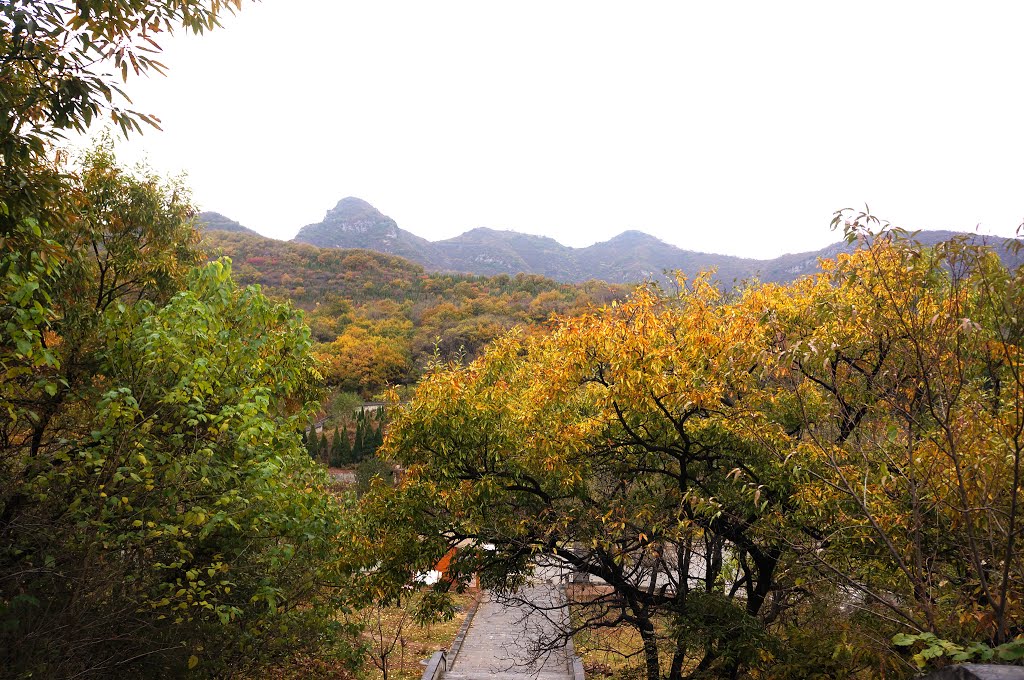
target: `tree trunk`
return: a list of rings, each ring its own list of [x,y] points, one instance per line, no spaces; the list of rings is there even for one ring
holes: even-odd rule
[[[656,635],[650,619],[645,617],[640,622],[638,628],[643,641],[645,659],[647,671],[647,680],[660,680],[660,668],[657,645]]]
[[[676,641],[676,647],[674,651],[669,673],[668,680],[681,680],[682,676],[682,668],[686,653],[686,646],[680,636]]]

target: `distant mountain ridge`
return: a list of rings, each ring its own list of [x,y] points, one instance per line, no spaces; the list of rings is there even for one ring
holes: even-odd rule
[[[197,218],[197,223],[203,230],[214,230],[239,233],[245,233],[253,235],[259,235],[256,231],[246,227],[235,221],[219,213],[211,211],[200,212]]]
[[[717,270],[716,278],[725,283],[754,278],[767,282],[784,282],[817,270],[818,259],[853,250],[854,246],[840,241],[820,250],[784,255],[773,259],[763,260],[685,250],[669,244],[641,231],[628,230],[609,240],[583,248],[567,247],[548,237],[484,228],[473,229],[453,238],[439,241],[429,241],[399,227],[396,222],[362,199],[347,197],[330,210],[322,221],[302,227],[293,241],[327,248],[358,248],[397,255],[417,263],[431,271],[448,271],[488,276],[523,273],[538,274],[558,281],[577,283],[592,279],[615,283],[636,283],[648,280],[666,281],[664,272],[678,269],[689,275],[712,268]],[[1022,258],[1006,249],[1007,239],[980,236],[999,247],[1000,254],[1008,264],[1019,264]],[[956,231],[926,231],[918,234],[918,240],[929,244],[950,238]],[[220,218],[216,222],[207,220],[208,228],[217,230],[224,219],[241,229],[247,229],[216,213],[202,213]]]

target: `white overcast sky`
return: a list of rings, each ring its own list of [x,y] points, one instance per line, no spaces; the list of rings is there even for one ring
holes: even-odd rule
[[[436,241],[479,226],[548,235],[570,246],[584,246],[629,229],[641,229],[682,248],[758,257],[814,249],[839,239],[827,226],[834,209],[869,205],[874,213],[908,228],[949,228],[1012,235],[1024,216],[1024,57],[1021,49],[1024,3],[859,2],[659,2],[432,0],[264,0],[225,20],[225,28],[199,38],[181,36],[165,41],[168,76],[128,82],[137,109],[160,116],[164,129],[121,146],[126,159],[143,155],[162,173],[186,172],[200,208],[220,212],[271,237],[291,238],[302,225],[318,221],[342,196],[361,196],[411,232]]]

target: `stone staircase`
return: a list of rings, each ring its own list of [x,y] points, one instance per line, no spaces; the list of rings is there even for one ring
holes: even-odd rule
[[[505,606],[486,595],[476,612],[457,651],[449,663],[450,668],[438,676],[450,680],[572,680],[569,649],[556,650],[542,659],[530,662],[530,641],[555,635],[553,628],[542,616],[530,615],[529,606]],[[548,606],[559,601],[561,596],[555,585],[540,582],[525,589],[519,594],[526,600]]]
[[[530,673],[526,671],[495,672],[474,670],[466,671],[453,671],[443,674],[444,680],[524,680],[528,679],[535,680],[565,680],[569,677],[566,671],[559,672],[548,672]]]

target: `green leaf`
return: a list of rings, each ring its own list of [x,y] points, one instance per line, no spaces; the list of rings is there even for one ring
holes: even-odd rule
[[[898,646],[909,646],[919,641],[919,636],[915,635],[911,635],[904,633],[898,633],[892,637],[892,643]]]
[[[1018,639],[998,646],[995,651],[999,658],[1004,661],[1016,661],[1024,659],[1024,639]]]

